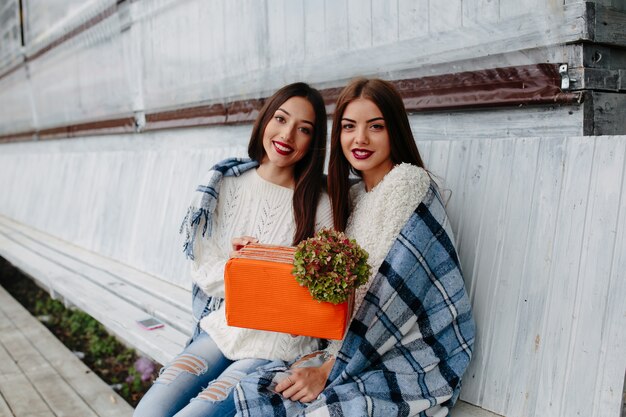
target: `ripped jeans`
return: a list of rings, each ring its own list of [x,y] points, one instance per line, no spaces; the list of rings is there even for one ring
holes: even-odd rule
[[[133,415],[135,417],[208,417],[215,416],[226,417],[235,415],[235,406],[233,398],[233,388],[244,376],[253,372],[260,366],[267,364],[270,361],[259,359],[246,359],[231,361],[224,356],[208,334],[202,331],[175,359],[162,369],[159,377],[139,403]]]

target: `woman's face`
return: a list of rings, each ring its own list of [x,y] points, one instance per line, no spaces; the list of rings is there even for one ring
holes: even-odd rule
[[[291,168],[307,154],[312,140],[315,120],[315,113],[313,107],[309,101],[302,97],[291,97],[277,109],[265,128],[263,136],[263,146],[266,153],[262,163],[268,163],[277,168]]]
[[[386,124],[381,111],[371,100],[360,98],[353,101],[346,107],[341,120],[341,132],[340,136],[341,144],[344,155],[354,169],[360,171],[367,184],[376,185],[393,167],[391,156],[390,140]]]

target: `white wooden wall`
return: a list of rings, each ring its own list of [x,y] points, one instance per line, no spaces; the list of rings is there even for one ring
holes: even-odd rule
[[[250,126],[241,126],[225,129],[185,130],[135,136],[100,137],[33,143],[2,144],[0,154],[0,177],[3,184],[0,196],[2,214],[85,248],[109,257],[187,288],[190,284],[188,273],[182,254],[182,241],[178,231],[193,192],[203,176],[215,162],[230,156],[246,155]]]
[[[288,82],[304,80],[321,87],[339,85],[357,75],[374,75],[389,78],[415,77],[467,70],[544,62],[569,62],[568,50],[560,46],[585,36],[583,1],[565,4],[561,0],[230,0],[140,0],[121,3],[117,11],[94,26],[29,62],[26,68],[0,80],[0,135],[29,129],[42,129],[113,117],[124,114],[266,95]],[[10,48],[5,61],[22,55],[31,57],[55,40],[115,4],[115,0],[24,0],[26,48]],[[14,4],[18,0],[0,0],[0,5]]]
[[[585,416],[608,417],[618,414],[626,361],[626,199],[626,136],[608,137],[498,138],[417,141],[428,167],[442,179],[466,281],[478,326],[476,356],[467,375],[462,399],[508,417]],[[0,213],[26,224],[185,287],[189,281],[177,230],[194,186],[210,164],[226,156],[245,154],[249,125],[223,128],[191,129],[132,137],[98,138],[2,145],[0,155]]]
[[[452,192],[448,205],[478,328],[475,360],[471,363],[462,396],[467,401],[506,416],[618,416],[620,407],[626,363],[626,184],[624,176],[626,148],[626,137],[528,138],[429,142],[420,144],[427,156],[427,165],[445,179]]]
[[[464,384],[462,399],[508,417],[581,416],[605,417],[618,415],[626,363],[626,207],[625,196],[626,137],[581,137],[582,110],[555,108],[426,114],[411,117],[411,123],[429,168],[444,181],[459,250],[478,325],[476,355]],[[263,96],[290,81],[304,80],[320,87],[339,85],[359,74],[394,79],[541,62],[570,62],[572,49],[563,45],[587,37],[582,0],[212,0],[139,0],[122,2],[117,12],[0,80],[0,135],[144,112]],[[207,168],[222,157],[245,154],[250,126],[232,126],[41,142],[0,144],[0,213],[26,224],[186,288],[188,276],[177,231],[193,188]],[[24,49],[14,35],[16,0],[0,0],[0,11],[5,11],[1,33],[9,34],[0,43],[0,71],[39,50],[113,5],[116,0],[23,0],[26,24]],[[623,0],[601,0],[601,4],[626,10]]]

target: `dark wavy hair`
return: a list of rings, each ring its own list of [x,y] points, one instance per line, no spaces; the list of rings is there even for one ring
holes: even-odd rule
[[[328,191],[333,211],[333,220],[335,229],[344,232],[351,209],[349,198],[350,181],[349,177],[350,171],[361,177],[360,172],[352,168],[343,153],[340,139],[341,133],[341,121],[346,108],[354,100],[360,98],[371,100],[381,111],[389,134],[392,164],[409,163],[424,168],[424,164],[417,148],[402,99],[395,87],[389,82],[379,79],[358,78],[349,83],[341,92],[337,100],[331,133],[331,148],[328,172]]]
[[[293,208],[296,227],[293,240],[294,245],[315,234],[315,217],[318,203],[323,185],[323,170],[326,151],[327,115],[323,99],[319,91],[302,82],[297,82],[283,87],[266,100],[254,124],[248,148],[248,156],[260,163],[266,155],[263,145],[263,135],[266,127],[276,111],[284,102],[293,97],[302,97],[311,103],[315,114],[315,118],[310,147],[307,153],[294,167],[294,174],[295,186],[293,200]]]

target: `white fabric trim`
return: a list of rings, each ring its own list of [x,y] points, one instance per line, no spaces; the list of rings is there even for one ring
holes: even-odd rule
[[[353,209],[346,228],[346,234],[369,253],[368,263],[372,271],[369,281],[355,291],[355,296],[353,314],[357,312],[371,284],[372,280],[390,249],[397,236],[415,209],[424,198],[430,185],[430,177],[424,169],[407,163],[396,165],[371,191],[366,192],[363,182],[355,184],[350,191],[353,204]],[[327,349],[329,353],[336,356],[341,346],[342,341],[332,341]]]

